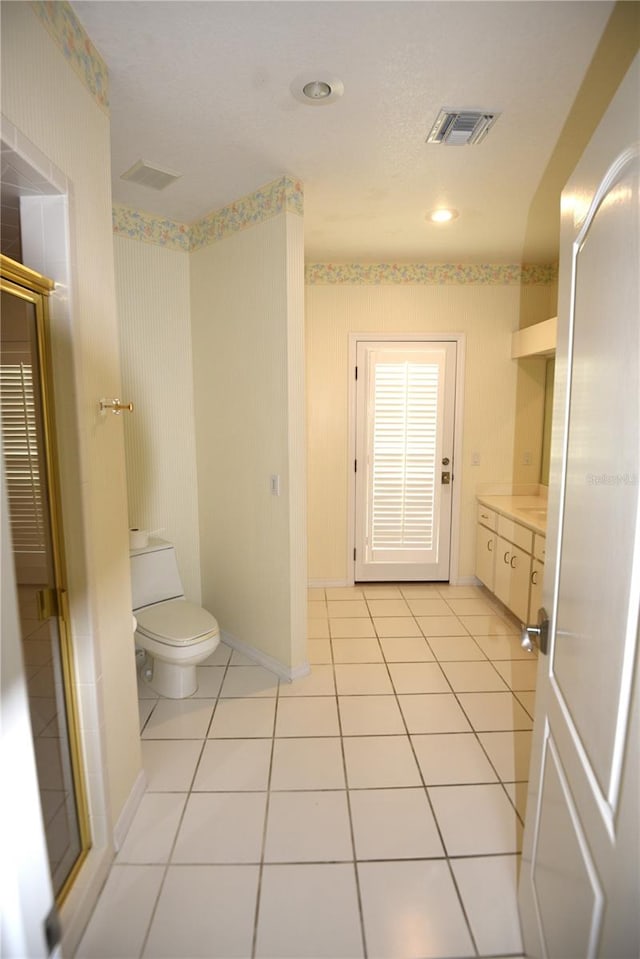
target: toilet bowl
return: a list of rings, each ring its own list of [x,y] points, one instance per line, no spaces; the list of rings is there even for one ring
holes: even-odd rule
[[[133,611],[136,622],[135,637],[136,647],[144,650],[151,662],[151,675],[147,681],[152,689],[164,697],[178,699],[190,696],[197,690],[197,665],[203,662],[215,650],[220,640],[219,627],[214,617],[206,610],[188,601],[184,597],[174,546],[165,540],[155,539],[142,549],[134,550],[130,552]]]

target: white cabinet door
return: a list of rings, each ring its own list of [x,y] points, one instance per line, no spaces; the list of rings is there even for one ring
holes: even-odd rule
[[[540,561],[534,558],[532,562],[530,581],[529,609],[528,622],[536,625],[538,617],[538,612],[543,606],[543,597],[544,565]]]
[[[527,619],[529,604],[529,587],[531,560],[531,556],[518,547],[498,536],[496,550],[495,587],[495,596],[523,622]]]
[[[638,55],[563,192],[557,353],[544,594],[550,617],[548,656],[539,656],[535,723],[519,899],[526,956],[586,959],[639,956],[640,952],[638,837],[640,729],[638,651],[640,592],[640,503],[638,481],[640,469],[640,325],[639,321],[640,203],[639,109],[640,63]]]
[[[494,592],[495,572],[496,534],[478,523],[476,537],[476,557],[475,572],[477,577],[490,591]]]

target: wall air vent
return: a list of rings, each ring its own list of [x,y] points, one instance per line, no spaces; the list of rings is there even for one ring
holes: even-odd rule
[[[499,116],[499,112],[473,111],[468,110],[452,111],[442,109],[437,118],[426,139],[426,143],[444,144],[449,146],[478,144],[482,141]]]
[[[179,178],[181,174],[155,167],[142,160],[138,160],[131,168],[121,175],[121,179],[156,190],[162,190]]]

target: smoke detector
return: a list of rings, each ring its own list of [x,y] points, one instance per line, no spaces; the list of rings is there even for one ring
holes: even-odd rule
[[[426,142],[453,146],[478,144],[483,140],[499,116],[499,112],[461,110],[453,111],[442,109],[439,114],[427,137]]]
[[[181,177],[181,174],[155,167],[143,160],[139,160],[134,165],[121,175],[121,179],[156,190],[162,190]]]

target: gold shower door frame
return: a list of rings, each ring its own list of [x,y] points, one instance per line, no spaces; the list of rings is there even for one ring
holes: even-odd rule
[[[66,875],[54,891],[58,907],[63,902],[91,846],[91,838],[83,768],[68,599],[61,504],[59,490],[47,297],[55,287],[53,281],[0,254],[0,291],[33,305],[36,338],[34,364],[34,376],[37,359],[40,408],[38,429],[42,430],[40,446],[44,476],[41,486],[46,507],[43,511],[48,534],[50,581],[44,589],[37,591],[38,619],[51,622],[51,644],[57,641],[63,692],[66,734],[79,850]]]

